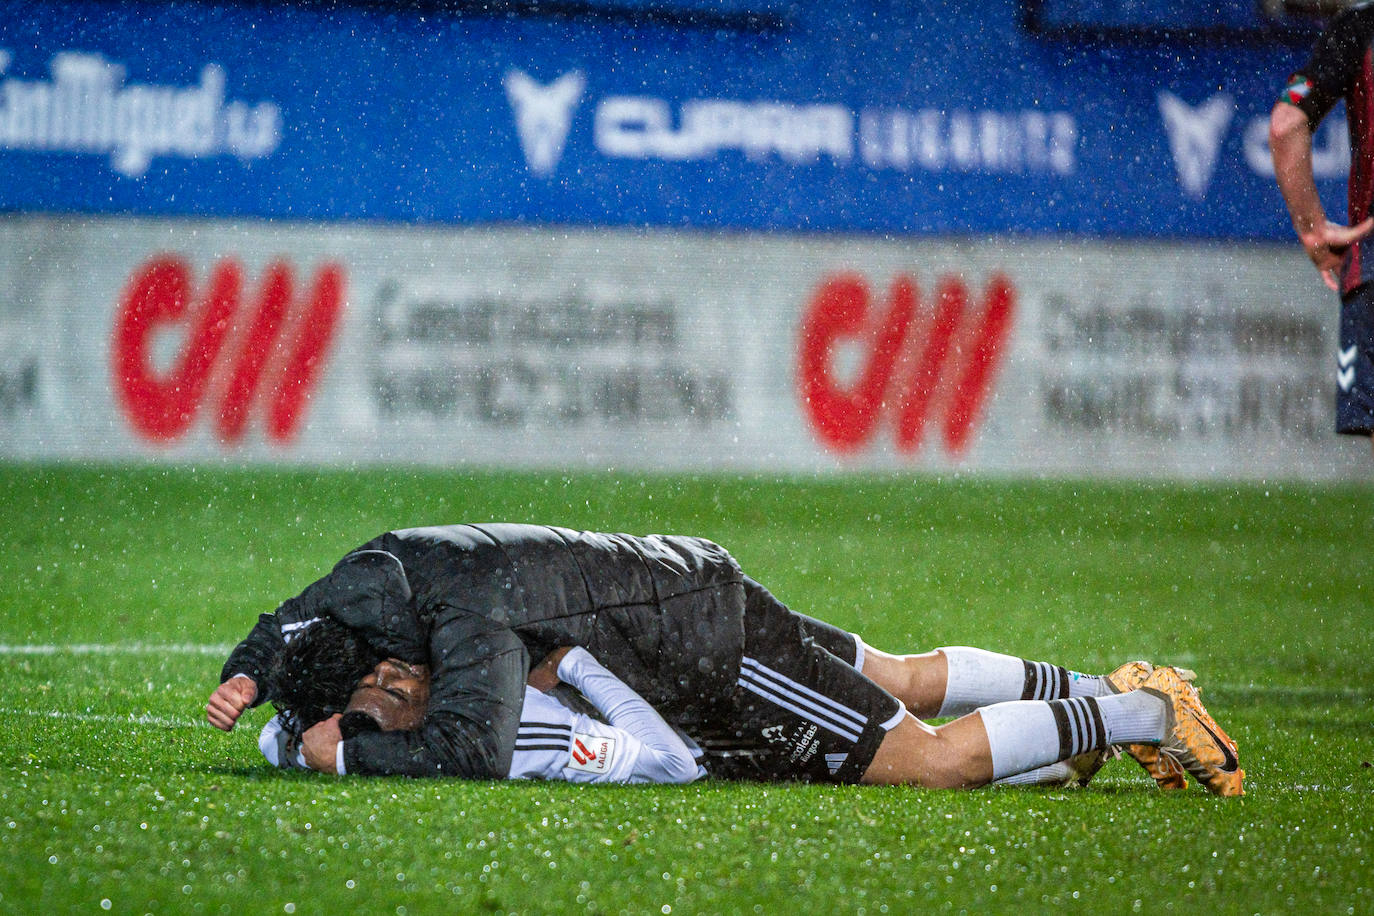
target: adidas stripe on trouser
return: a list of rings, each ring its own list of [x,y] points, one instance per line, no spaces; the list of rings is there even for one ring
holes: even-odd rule
[[[898,703],[876,685],[819,647],[808,647],[807,667],[818,667],[817,687],[851,686],[858,690],[833,690],[830,696],[748,655],[742,661],[738,685],[748,698],[740,702],[742,731],[763,736],[763,758],[756,760],[761,776],[790,780],[856,782],[866,769],[883,737],[905,714]],[[870,711],[863,711],[833,695],[845,696],[857,692]],[[885,717],[877,718],[871,712],[875,704]],[[873,694],[864,698],[865,688]],[[852,678],[852,685],[842,684]]]
[[[832,700],[763,665],[755,659],[745,657],[742,661],[739,685],[744,688],[851,742],[857,742],[868,722],[868,717],[842,704]]]
[[[719,735],[703,736],[704,766],[715,777],[797,781],[858,782],[887,732],[906,714],[897,700],[855,668],[856,642],[853,636],[830,625],[791,611],[760,584],[745,576],[744,652],[730,709],[719,724]]]

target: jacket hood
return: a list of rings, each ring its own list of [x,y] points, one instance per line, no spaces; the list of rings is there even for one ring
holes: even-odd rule
[[[310,606],[314,615],[329,616],[360,633],[368,643],[390,656],[412,663],[427,662],[428,646],[412,601],[412,592],[402,564],[393,554],[379,550],[362,550],[345,556],[330,573],[307,588],[299,598]]]

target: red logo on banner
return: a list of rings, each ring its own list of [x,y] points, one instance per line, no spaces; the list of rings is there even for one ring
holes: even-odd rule
[[[884,417],[893,424],[896,446],[904,454],[918,451],[928,421],[943,411],[940,429],[948,451],[960,455],[967,446],[997,370],[1014,309],[1014,290],[1005,276],[990,277],[981,307],[970,308],[968,288],[956,277],[944,277],[937,286],[933,308],[922,310],[915,280],[899,275],[892,282],[885,305],[874,307],[864,278],[853,273],[827,277],[814,294],[802,322],[799,361],[799,385],[804,409],[822,441],[836,451],[851,453],[869,444]],[[849,385],[838,380],[834,371],[836,347],[847,340],[865,352],[863,364]]]
[[[221,441],[232,444],[242,439],[255,404],[265,411],[266,435],[276,442],[288,442],[297,431],[342,311],[344,276],[341,266],[331,263],[319,267],[307,295],[299,295],[291,267],[282,260],[268,266],[256,291],[246,296],[244,270],[236,260],[221,259],[197,296],[190,266],[176,255],[161,255],[137,269],[123,296],[112,343],[113,382],[121,405],[133,428],[147,440],[170,442],[188,431],[205,400],[212,399],[219,404],[214,426]],[[161,370],[153,364],[155,340],[169,331],[183,333],[183,343],[171,366]]]

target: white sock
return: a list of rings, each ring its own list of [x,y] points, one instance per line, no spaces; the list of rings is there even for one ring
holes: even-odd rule
[[[1046,702],[1022,700],[995,704],[978,711],[984,725],[991,751],[994,781],[1058,762],[1086,752],[1124,743],[1158,743],[1164,736],[1166,709],[1162,700],[1145,691],[1133,691],[1123,694],[1097,698],[1072,698]]]
[[[1163,700],[1145,691],[1137,690],[1121,694],[1098,698],[1097,705],[1100,710],[1109,745],[1136,743],[1157,743],[1163,740],[1166,721],[1166,706]]]
[[[1077,777],[1076,772],[1065,762],[1061,761],[1021,773],[1011,775],[994,780],[995,785],[1063,785],[1068,781]]]
[[[1083,674],[1069,670],[1069,697],[1081,697],[1086,696],[1099,697],[1115,695],[1115,691],[1110,687],[1105,676]]]
[[[1055,717],[1048,702],[1018,700],[991,705],[978,710],[988,737],[991,752],[994,781],[1010,777],[1067,759],[1068,755],[1061,753],[1059,731]]]
[[[1021,699],[1025,682],[1025,665],[1021,659],[969,647],[942,647],[939,651],[945,656],[947,664],[947,681],[944,699],[938,715],[942,717],[963,715],[990,704]]]
[[[1051,700],[1086,696],[1095,697],[1113,695],[1104,677],[1081,674],[1062,667],[969,647],[943,647],[938,650],[945,655],[948,670],[945,696],[939,713],[939,717],[960,716],[995,703],[1019,700]]]

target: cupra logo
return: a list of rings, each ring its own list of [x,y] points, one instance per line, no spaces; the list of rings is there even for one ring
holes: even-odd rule
[[[1158,95],[1159,108],[1167,130],[1169,143],[1180,183],[1187,195],[1199,200],[1205,196],[1213,175],[1221,145],[1235,113],[1235,103],[1231,96],[1221,93],[1194,107],[1167,91],[1161,91]]]
[[[525,158],[531,172],[542,177],[551,176],[560,161],[575,109],[580,101],[586,85],[585,77],[578,71],[567,73],[548,85],[538,83],[522,71],[512,70],[507,73],[503,81],[507,96],[515,115],[517,129]]]

